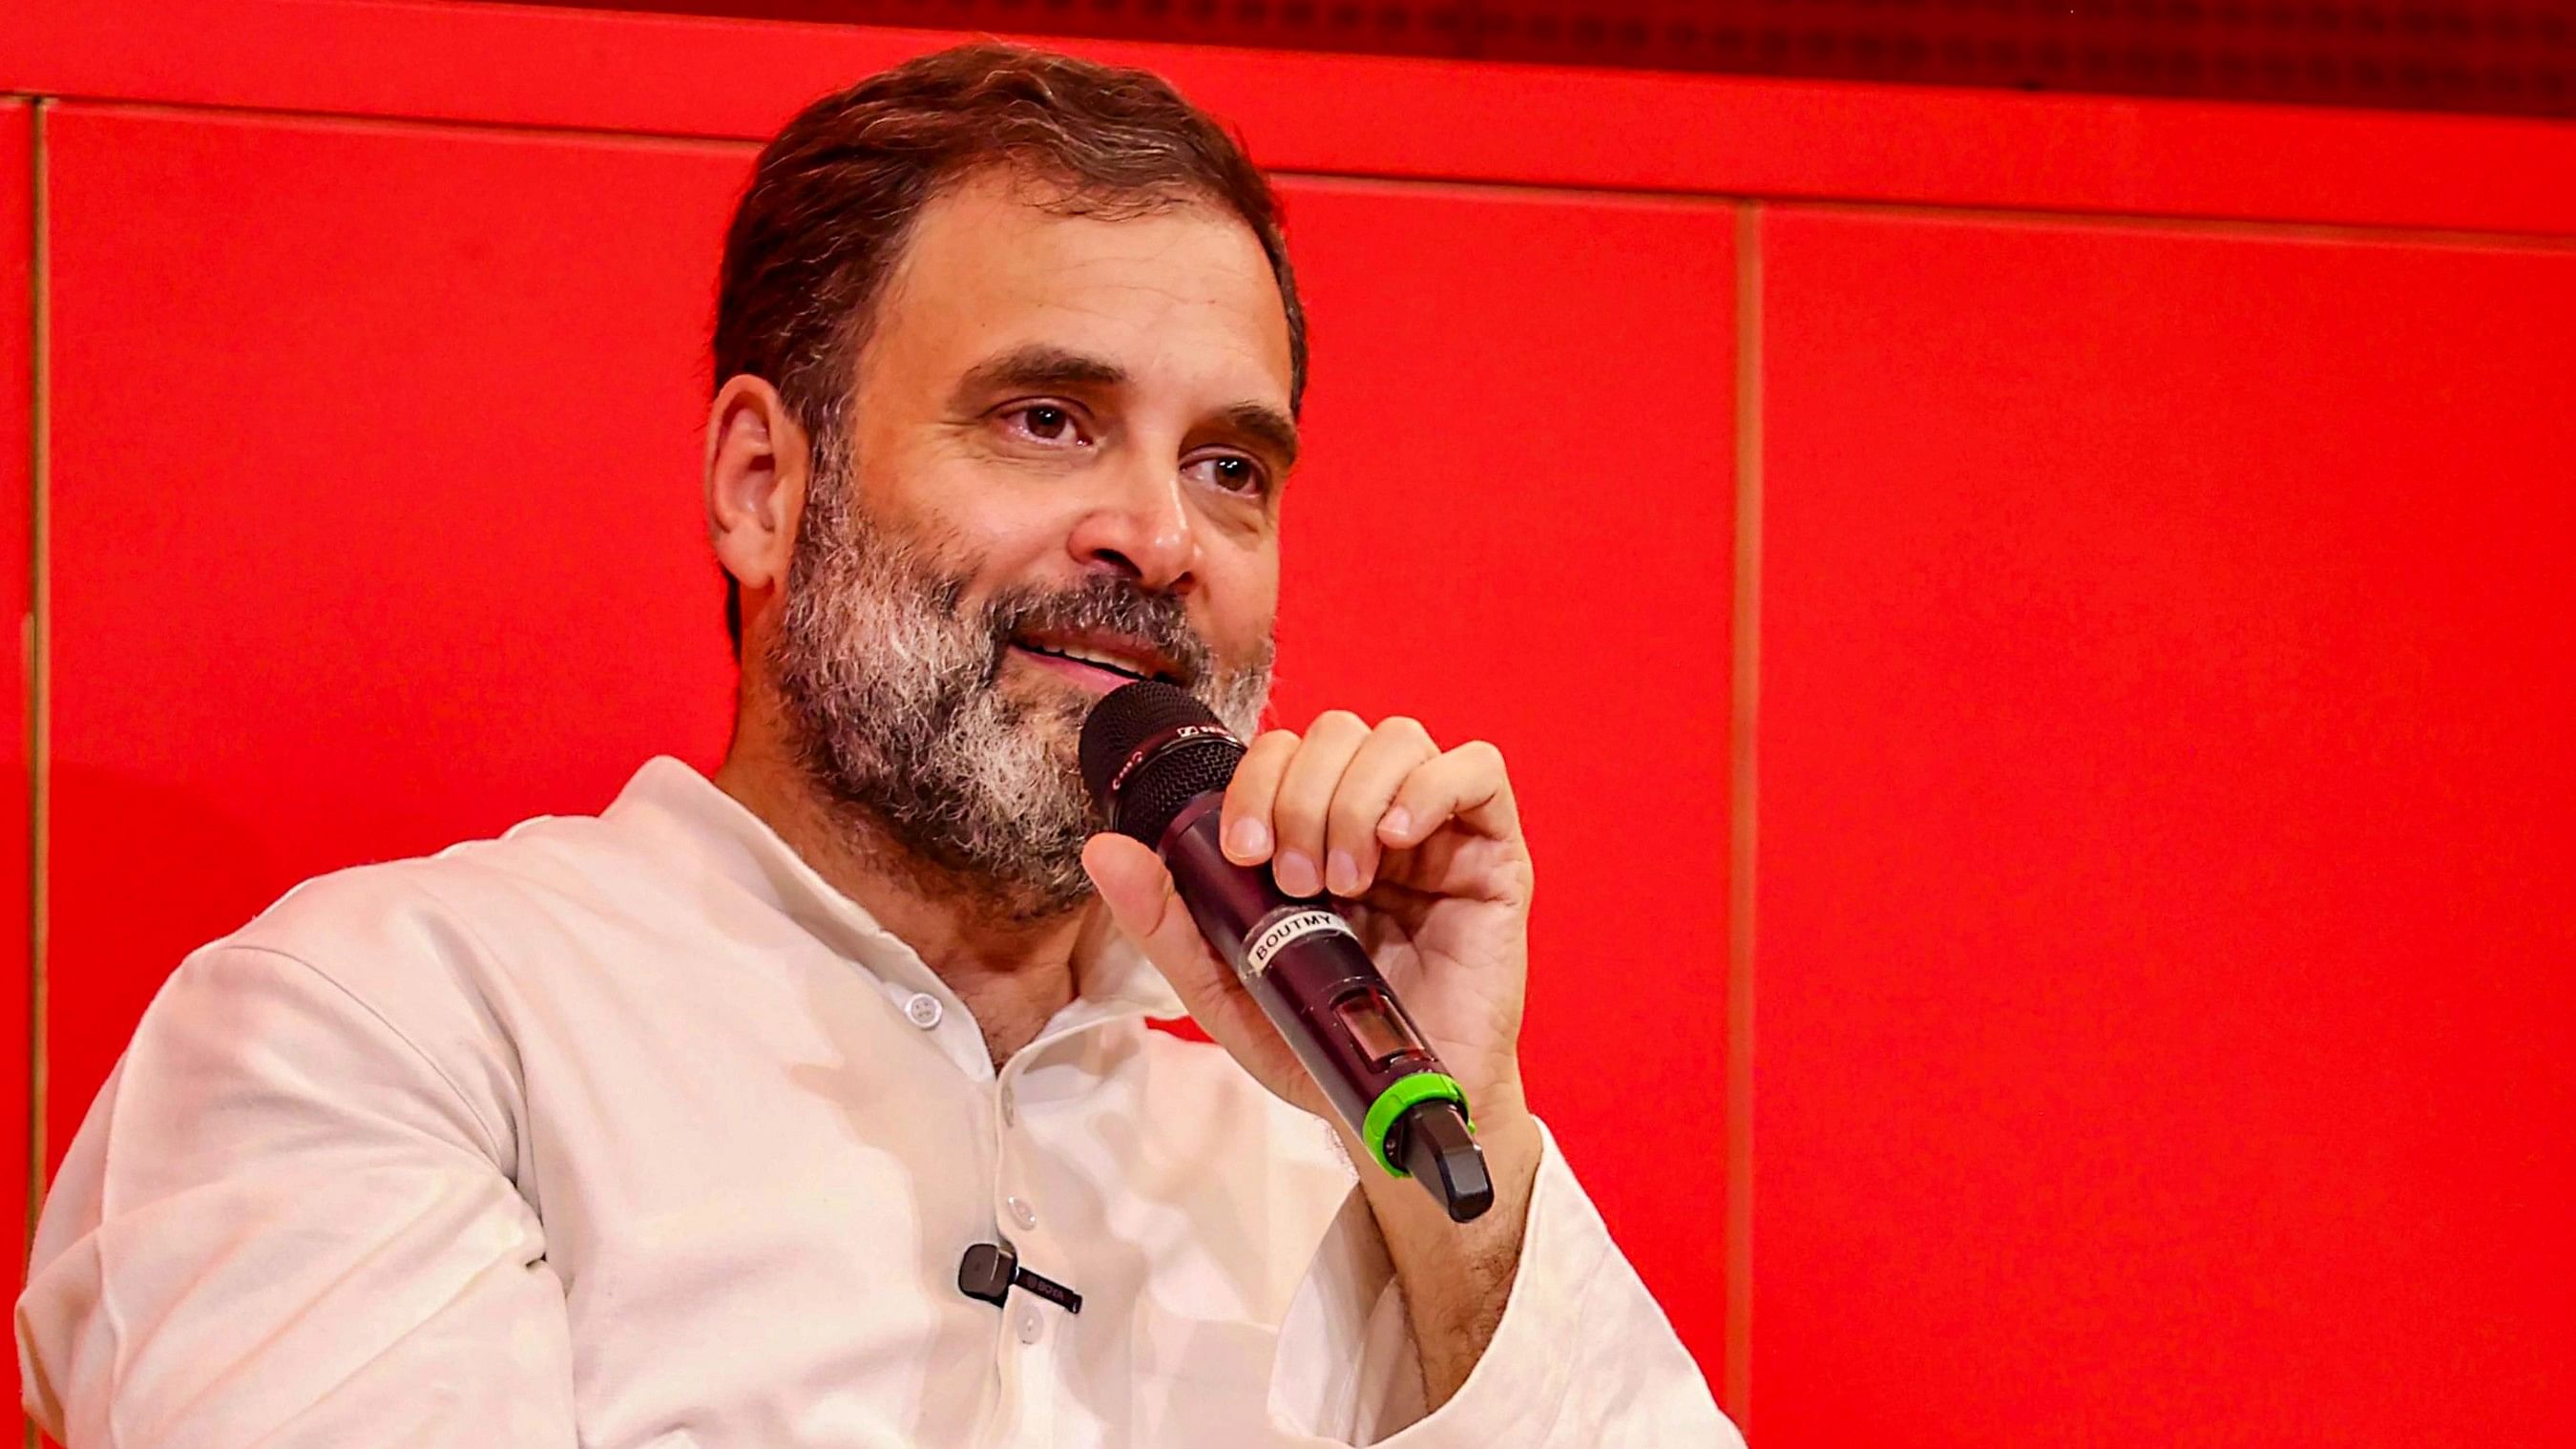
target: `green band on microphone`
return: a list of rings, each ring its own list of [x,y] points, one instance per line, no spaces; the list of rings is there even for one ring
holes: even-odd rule
[[[1367,1111],[1363,1132],[1364,1142],[1374,1157],[1390,1175],[1401,1178],[1410,1175],[1389,1158],[1386,1146],[1388,1131],[1405,1110],[1423,1101],[1447,1100],[1456,1102],[1472,1130],[1473,1120],[1461,1085],[1445,1073],[1425,1071],[1401,1077],[1386,1088]]]

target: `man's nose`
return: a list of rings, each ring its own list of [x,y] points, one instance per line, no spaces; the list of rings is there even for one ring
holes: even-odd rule
[[[1103,490],[1076,524],[1068,545],[1085,570],[1112,569],[1150,591],[1182,594],[1193,585],[1198,539],[1177,460],[1138,461],[1135,465],[1104,471]]]

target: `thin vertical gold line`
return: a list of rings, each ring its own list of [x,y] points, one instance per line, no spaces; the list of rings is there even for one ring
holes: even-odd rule
[[[1727,978],[1725,1280],[1725,1355],[1721,1393],[1726,1409],[1749,1434],[1752,1341],[1753,1017],[1755,946],[1756,784],[1762,533],[1762,381],[1761,205],[1747,202],[1737,209],[1735,231],[1735,440],[1736,496],[1733,579],[1730,747],[1729,958]]]
[[[49,616],[48,540],[50,468],[50,272],[47,122],[51,102],[39,97],[31,113],[30,362],[30,591],[22,628],[23,653],[27,663],[26,696],[29,766],[28,1106],[26,1215],[22,1228],[21,1264],[28,1262],[45,1182],[48,1059],[46,1039],[48,910]],[[37,1449],[40,1439],[32,1418],[24,1419],[25,1449]]]

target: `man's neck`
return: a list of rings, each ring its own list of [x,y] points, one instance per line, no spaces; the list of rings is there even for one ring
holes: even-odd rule
[[[826,882],[856,903],[882,927],[911,947],[973,1013],[996,1068],[1028,1043],[1077,994],[1079,973],[1104,943],[1108,925],[1097,903],[1035,922],[1013,920],[1007,909],[961,884],[954,875],[903,848],[873,822],[833,806],[766,733],[741,728],[712,782],[760,818]]]

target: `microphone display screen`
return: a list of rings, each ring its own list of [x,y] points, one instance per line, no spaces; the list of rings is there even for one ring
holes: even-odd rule
[[[1353,994],[1336,1004],[1335,1012],[1372,1064],[1380,1067],[1409,1054],[1428,1054],[1426,1049],[1384,995],[1372,989]]]

